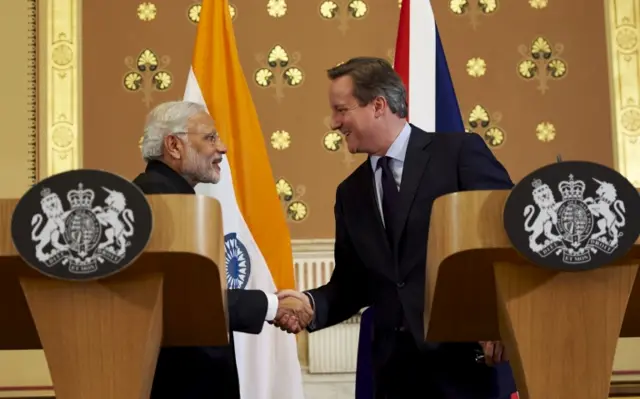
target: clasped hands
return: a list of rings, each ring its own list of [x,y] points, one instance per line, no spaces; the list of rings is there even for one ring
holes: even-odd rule
[[[283,290],[277,293],[278,300],[278,309],[272,324],[287,332],[296,334],[304,330],[313,319],[314,313],[307,295],[297,291],[291,290]],[[484,362],[488,365],[494,365],[508,360],[505,349],[502,343],[498,341],[481,341],[480,344],[482,348],[484,356]]]
[[[277,293],[278,299],[278,310],[272,324],[287,332],[296,334],[304,330],[313,319],[314,313],[308,297],[304,294],[300,292],[292,290],[283,290]]]

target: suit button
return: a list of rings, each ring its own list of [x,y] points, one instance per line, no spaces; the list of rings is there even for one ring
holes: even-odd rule
[[[398,282],[397,285],[398,288],[403,288],[405,284],[404,282]]]

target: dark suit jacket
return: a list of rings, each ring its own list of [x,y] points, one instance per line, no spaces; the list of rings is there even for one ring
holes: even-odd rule
[[[227,347],[188,347],[162,348],[159,355],[152,391],[151,399],[174,398],[186,399],[225,398],[239,398],[239,387],[233,345],[233,334],[230,334],[232,344]],[[264,325],[268,304],[265,294],[259,290],[249,290],[229,289],[227,293],[228,303],[229,325],[231,331],[258,334]],[[146,194],[196,194],[192,186],[179,174],[162,162],[150,160],[144,173],[137,176],[133,182]]]
[[[464,387],[463,391],[470,391],[469,398],[487,398],[492,396],[496,386],[495,369],[475,363],[475,354],[480,347],[478,343],[424,344],[423,321],[425,280],[426,248],[432,204],[437,197],[450,193],[467,190],[510,189],[513,185],[506,170],[495,158],[479,135],[464,133],[426,133],[413,125],[404,162],[400,191],[401,205],[394,240],[398,249],[395,257],[386,238],[375,195],[373,172],[369,158],[338,186],[335,205],[335,268],[329,283],[308,292],[314,299],[315,317],[311,330],[325,328],[344,321],[362,308],[369,306],[374,308],[373,357],[374,369],[381,367],[394,350],[395,330],[403,325],[408,329],[421,349],[449,353],[453,359],[465,359],[452,365],[451,373],[444,373],[453,380],[442,382]]]

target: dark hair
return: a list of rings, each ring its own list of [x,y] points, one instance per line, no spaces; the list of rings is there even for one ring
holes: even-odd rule
[[[354,84],[353,94],[361,106],[367,105],[377,97],[380,96],[385,98],[391,111],[399,117],[403,118],[407,117],[407,94],[406,89],[400,77],[394,70],[390,63],[384,59],[373,57],[357,57],[351,59],[328,70],[327,72],[329,79],[334,80],[343,76],[350,76]]]

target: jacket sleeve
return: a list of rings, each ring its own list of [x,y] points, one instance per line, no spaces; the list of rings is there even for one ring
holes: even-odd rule
[[[268,307],[268,301],[264,292],[259,290],[229,289],[227,293],[229,324],[229,329],[233,331],[259,335],[264,325]]]
[[[310,298],[314,308],[314,320],[308,327],[309,331],[319,330],[339,323],[354,315],[361,309],[370,305],[370,299],[368,293],[368,282],[362,280],[367,278],[364,265],[356,252],[347,230],[344,217],[339,186],[337,191],[336,202],[334,209],[336,226],[334,256],[335,267],[329,282],[325,285],[306,292]]]
[[[462,141],[459,154],[458,163],[458,171],[459,183],[461,190],[467,191],[472,190],[509,190],[513,188],[513,183],[507,171],[504,167],[495,157],[484,141],[482,137],[475,133],[468,133]]]

